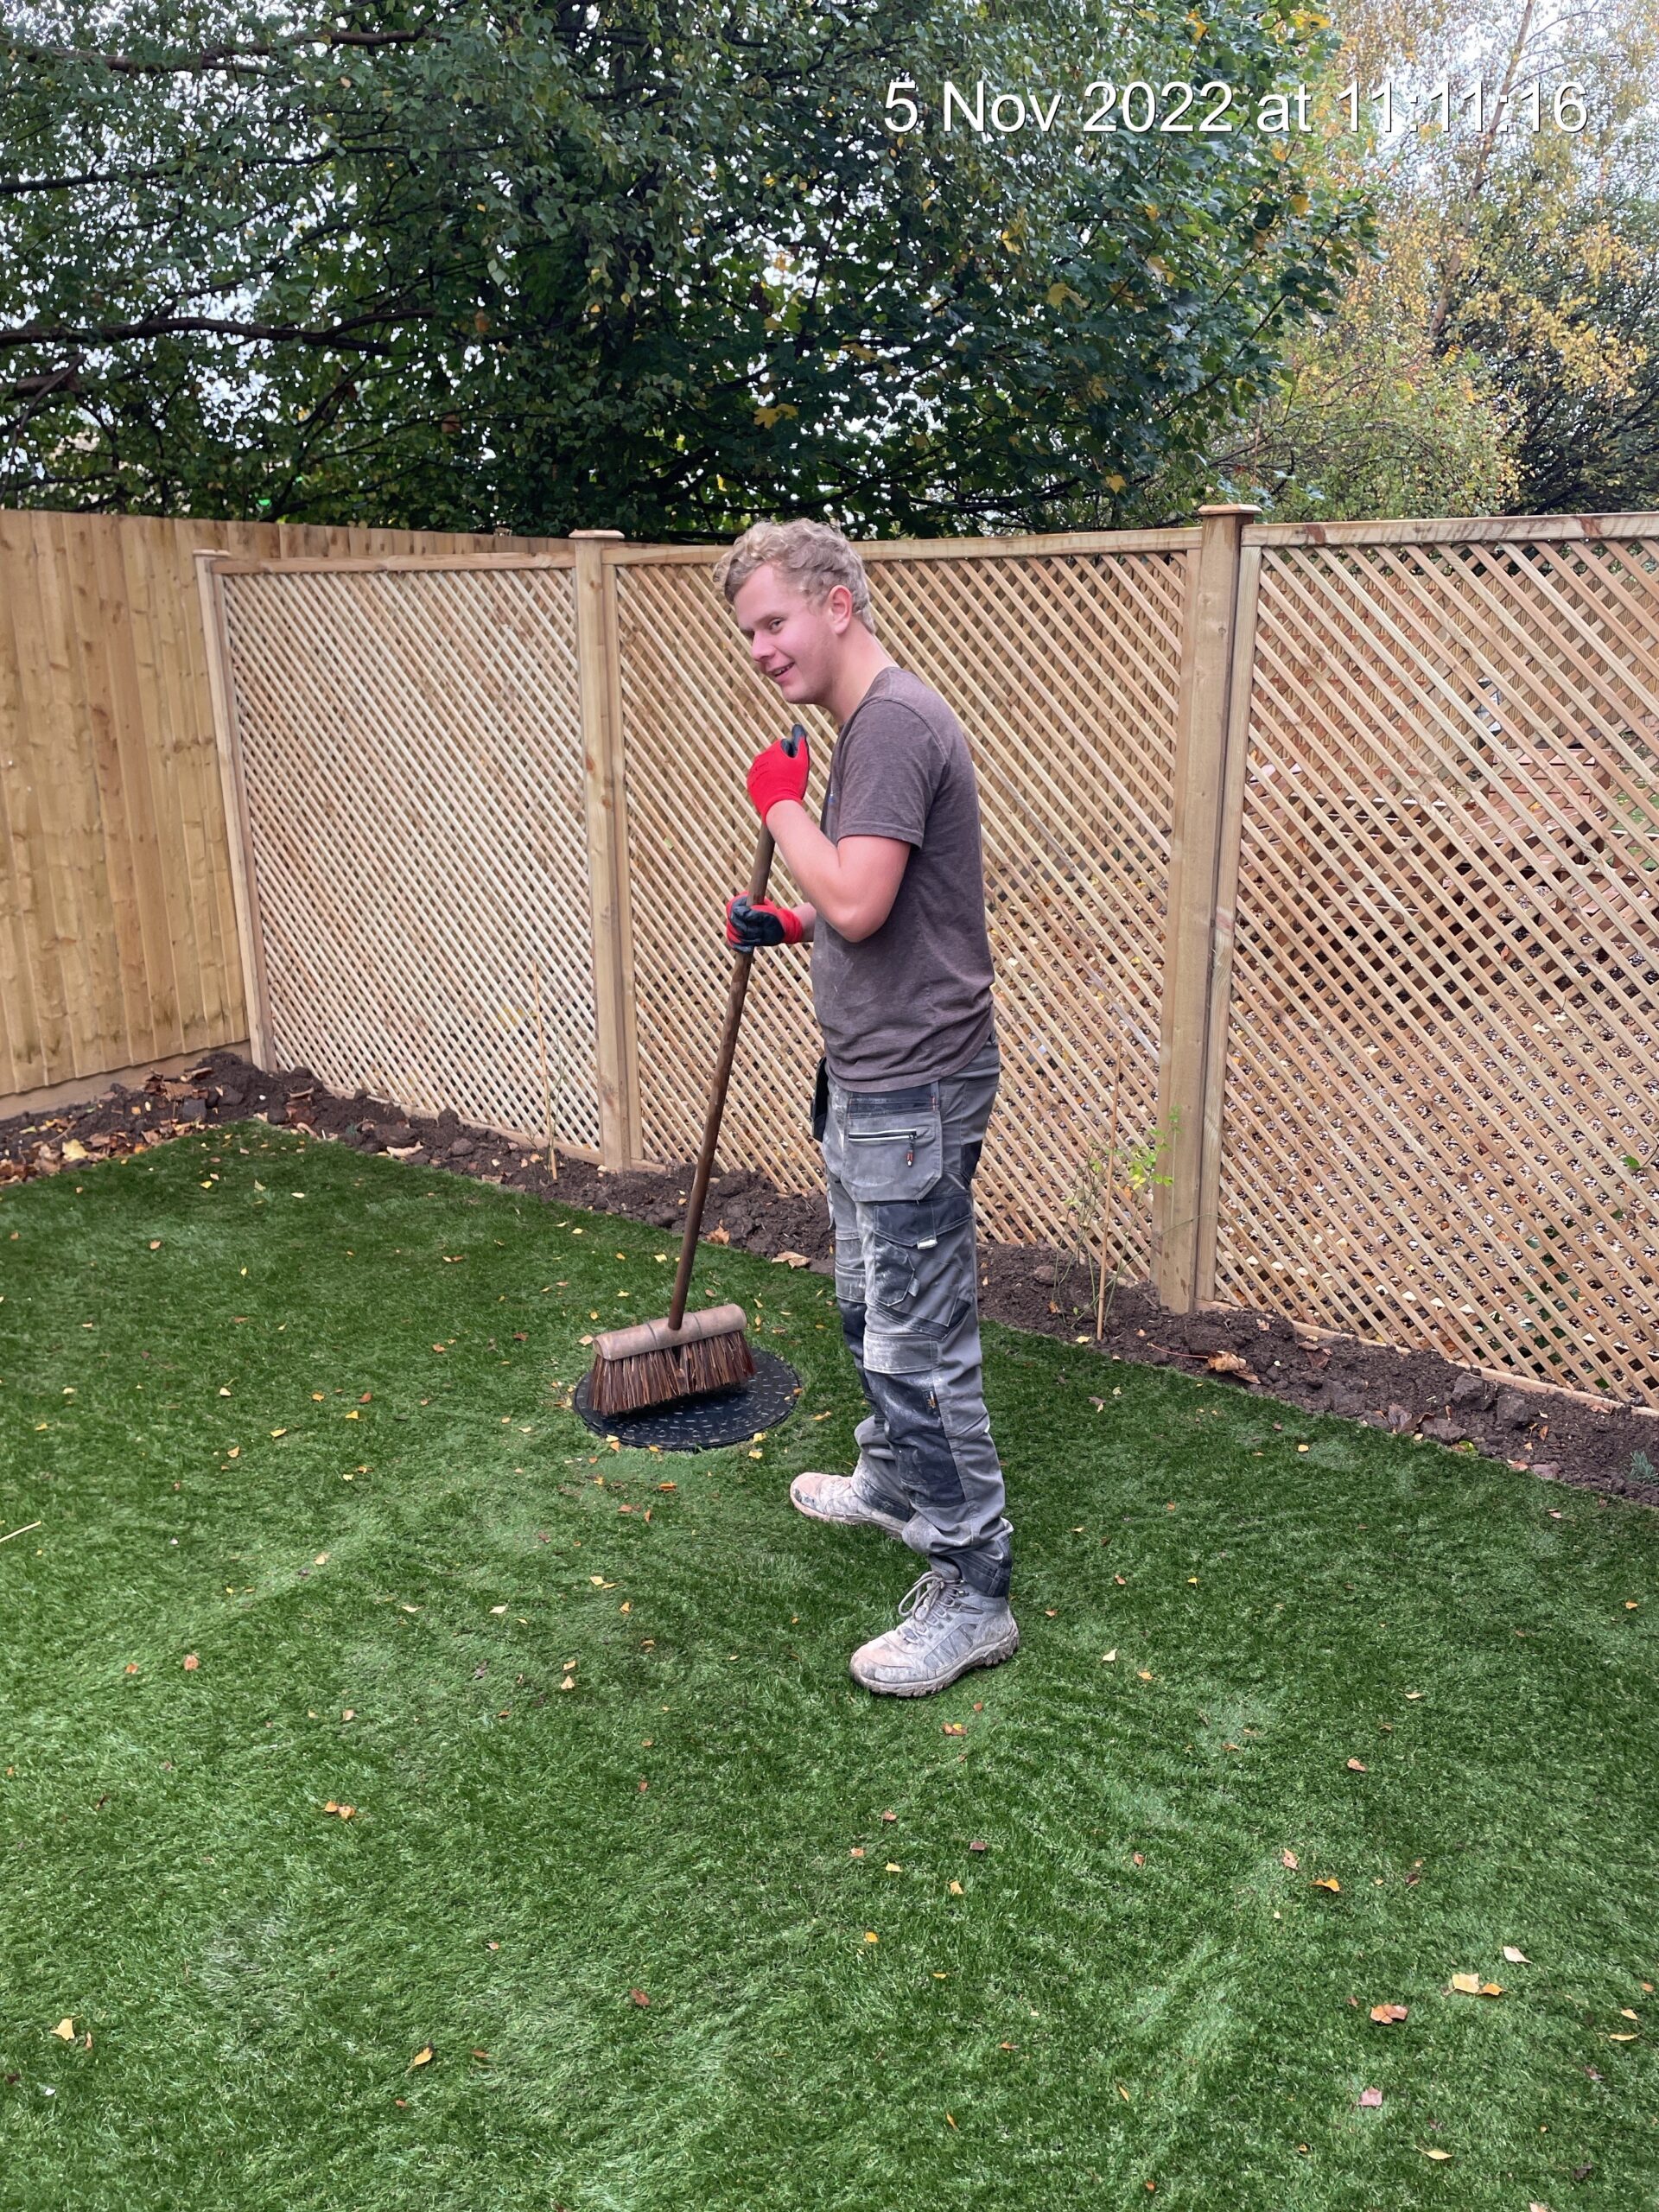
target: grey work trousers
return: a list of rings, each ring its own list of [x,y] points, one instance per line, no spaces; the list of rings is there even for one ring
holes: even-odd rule
[[[863,1484],[892,1510],[906,1515],[905,1542],[933,1562],[954,1564],[970,1587],[990,1597],[1007,1594],[1012,1539],[1002,1474],[982,1395],[972,1179],[999,1084],[1001,1058],[995,1040],[956,1075],[874,1092],[849,1092],[830,1077],[821,1135],[835,1246],[835,1286],[843,1332],[872,1410],[855,1429]]]

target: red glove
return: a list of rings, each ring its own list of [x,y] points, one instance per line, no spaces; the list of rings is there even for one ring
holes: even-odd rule
[[[766,899],[752,901],[746,894],[727,900],[725,936],[728,944],[748,949],[803,942],[804,930],[796,911]]]
[[[810,756],[805,729],[798,723],[794,726],[788,739],[779,741],[753,760],[747,772],[747,791],[764,825],[770,808],[784,801],[804,801],[810,772]]]

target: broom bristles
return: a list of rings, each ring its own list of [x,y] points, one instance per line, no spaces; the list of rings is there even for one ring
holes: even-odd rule
[[[696,1395],[741,1382],[756,1373],[755,1363],[744,1331],[740,1328],[671,1347],[610,1359],[596,1356],[590,1375],[588,1398],[591,1409],[605,1416],[627,1414],[684,1396]]]

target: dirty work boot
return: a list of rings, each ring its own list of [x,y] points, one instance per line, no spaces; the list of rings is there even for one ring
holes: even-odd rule
[[[941,1689],[973,1668],[998,1664],[1014,1655],[1020,1633],[1006,1598],[988,1598],[970,1589],[955,1571],[930,1567],[899,1603],[899,1624],[861,1646],[852,1656],[849,1669],[855,1681],[872,1692],[917,1697]]]
[[[812,1470],[798,1474],[790,1486],[791,1501],[804,1516],[840,1527],[873,1526],[900,1541],[909,1516],[908,1508],[886,1497],[869,1479],[860,1463],[850,1477]]]

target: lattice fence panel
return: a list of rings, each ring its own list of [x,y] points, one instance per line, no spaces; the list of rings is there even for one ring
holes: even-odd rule
[[[568,569],[229,574],[223,583],[276,1048],[282,1064],[307,1065],[334,1090],[368,1090],[414,1111],[451,1107],[463,1120],[534,1137],[543,1131],[543,1103],[532,996],[532,966],[539,959],[556,1138],[592,1154],[599,1137],[594,1043],[595,1027],[572,582]]]
[[[988,1231],[1008,1241],[1069,1242],[1090,1155],[1104,1155],[1115,1082],[1120,1147],[1149,1129],[1155,1116],[1170,813],[1186,555],[1182,552],[869,562],[880,632],[891,652],[949,698],[968,732],[980,785],[986,882],[1004,1077],[976,1190]],[[1147,1273],[1146,1222],[1118,1198],[1114,1249],[1131,1277]]]
[[[620,565],[616,575],[643,1152],[664,1163],[693,1159],[700,1144],[733,956],[723,942],[723,901],[748,885],[759,824],[744,788],[745,770],[756,752],[786,733],[795,711],[748,668],[745,643],[709,573],[709,563]],[[779,948],[755,956],[717,1155],[721,1168],[758,1167],[784,1189],[810,1191],[822,1184],[822,1163],[810,1131],[812,1078],[819,1046],[810,1001],[807,950]],[[804,714],[813,764],[807,803],[815,820],[821,804],[834,728],[817,709]],[[769,894],[786,904],[802,898],[779,855]]]
[[[1089,1154],[1104,1150],[1115,1081],[1121,1146],[1148,1130],[1154,1117],[1167,844],[1186,553],[867,557],[880,635],[899,660],[938,687],[964,722],[979,778],[1004,1084],[977,1186],[985,1227],[997,1237],[1064,1241]],[[687,1158],[697,1143],[727,971],[718,920],[722,899],[747,880],[755,826],[741,791],[747,758],[779,732],[785,710],[747,667],[729,613],[702,566],[639,564],[618,570],[645,1150],[653,1158]],[[822,1171],[806,1111],[817,1046],[804,953],[758,957],[721,1147],[722,1164],[757,1166],[789,1187],[812,1188]],[[1119,1203],[1115,1247],[1129,1274],[1147,1271],[1145,1224]],[[817,815],[833,732],[814,715],[811,810]]]
[[[1654,920],[1659,849],[1659,541],[1633,539],[1264,548],[1254,677],[1223,1148],[1217,1294],[1370,1338],[1645,1402],[1658,1402],[1659,937]]]

